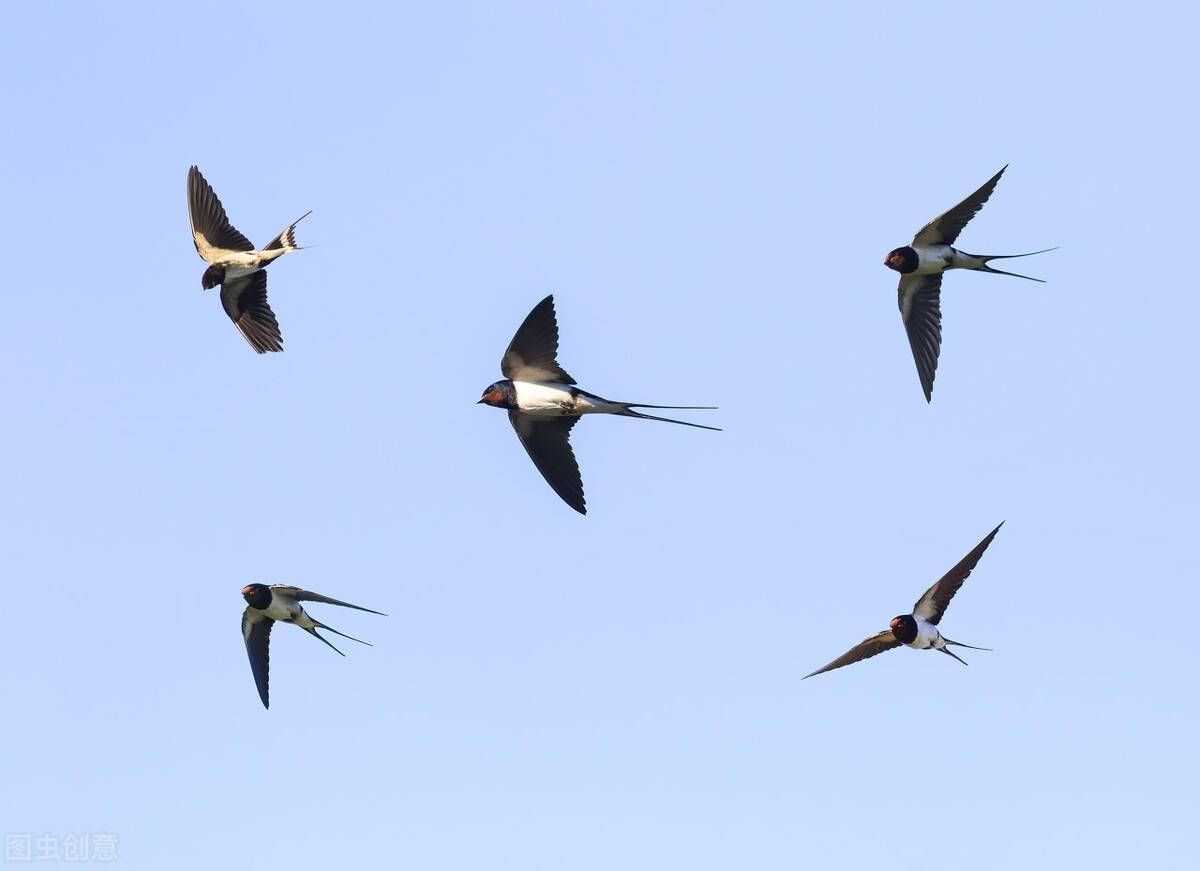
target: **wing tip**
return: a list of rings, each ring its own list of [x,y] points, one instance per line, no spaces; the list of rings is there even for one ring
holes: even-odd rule
[[[189,168],[187,176],[187,184],[189,195],[189,200],[200,196],[204,189],[208,185],[207,181],[199,169],[197,165],[193,164]]]
[[[555,329],[557,332],[557,317],[555,300],[553,292],[542,299],[535,308],[536,311],[544,307],[549,315]]]

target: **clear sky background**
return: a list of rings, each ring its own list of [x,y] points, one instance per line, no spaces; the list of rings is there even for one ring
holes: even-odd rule
[[[866,4],[809,11],[800,4],[15,4],[6,5],[0,181],[5,301],[0,329],[4,645],[0,729],[0,832],[117,834],[125,868],[861,869],[875,863],[987,869],[1195,867],[1197,475],[1195,11],[1187,4],[1112,5],[1074,14],[1040,4]],[[612,398],[722,407],[687,415],[724,433],[612,418],[587,419],[574,432],[591,514],[576,516],[543,484],[500,411],[474,405],[522,317],[548,292],[557,298],[564,365],[587,388]],[[922,396],[883,256],[1008,163],[1012,166],[959,243],[973,253],[1062,249],[1018,264],[1048,284],[957,272],[944,283],[944,346],[932,406]],[[209,177],[236,226],[260,245],[309,208],[297,239],[313,247],[271,266],[271,293],[287,352],[258,358],[228,322],[189,239],[184,177],[193,162]],[[1001,520],[1008,521],[942,622],[947,635],[996,652],[963,651],[971,666],[905,649],[802,683],[800,677],[886,625]],[[314,605],[315,616],[376,646],[343,643],[344,659],[291,626],[274,631],[271,711],[259,705],[239,632],[243,584],[291,583],[387,612],[388,618]]]

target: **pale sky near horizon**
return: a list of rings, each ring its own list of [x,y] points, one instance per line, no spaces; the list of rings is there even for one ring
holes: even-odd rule
[[[115,835],[122,867],[153,869],[768,869],[938,866],[974,869],[1191,869],[1197,816],[1196,557],[1195,8],[1187,4],[965,4],[609,3],[61,5],[15,2],[6,7],[0,159],[6,300],[0,348],[7,412],[0,577],[5,593],[0,831],[6,838]],[[587,389],[617,399],[721,408],[684,414],[723,433],[611,418],[583,420],[573,435],[590,509],[583,518],[558,501],[527,459],[502,412],[475,404],[520,320],[548,292],[557,298],[563,366]],[[943,282],[944,343],[932,405],[924,403],[883,256],[1008,163],[1008,172],[958,244],[985,255],[1062,246],[1014,267],[1047,283],[956,272]],[[257,357],[206,291],[188,229],[184,178],[198,163],[238,228],[260,245],[305,211],[297,252],[270,267],[270,295],[287,351]],[[801,677],[881,628],[1003,519],[1005,525],[941,623],[948,637],[995,649],[950,657],[902,649],[801,683]],[[314,604],[314,616],[375,646],[339,641],[344,659],[290,625],[273,631],[271,710],[259,705],[238,628],[247,582],[290,583],[388,613],[387,618]]]

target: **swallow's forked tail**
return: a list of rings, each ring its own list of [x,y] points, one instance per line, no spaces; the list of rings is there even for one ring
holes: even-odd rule
[[[1058,246],[1048,249],[1043,249],[1038,251],[1015,255],[966,255],[982,261],[982,265],[973,268],[977,271],[982,271],[994,274],[1006,275],[1044,283],[1044,280],[1016,273],[995,269],[987,265],[991,261],[997,259],[1009,259],[1025,257],[1057,250]]]
[[[624,406],[622,410],[615,413],[621,416],[627,416],[644,419],[666,422],[714,431],[721,431],[721,428],[693,423],[674,419],[641,413],[633,410],[635,408],[684,410],[716,410],[718,407],[696,406],[673,406],[653,405],[638,403],[620,403]]]
[[[263,250],[265,251],[269,250],[282,249],[286,252],[297,250],[301,250],[301,246],[296,245],[294,237],[294,230],[297,224],[313,212],[310,210],[293,222],[267,245]]]
[[[973,646],[946,639],[943,635],[942,640],[946,646],[939,649],[944,653],[951,656],[964,665],[967,665],[966,661],[949,650],[947,646],[957,646],[969,649],[987,651],[991,652],[993,649]]]
[[[369,643],[341,632],[319,621],[314,620],[314,627],[305,630],[323,642],[340,655],[345,656],[345,654],[337,648],[327,639],[318,634],[316,628],[322,628],[340,636],[368,646],[374,646]]]

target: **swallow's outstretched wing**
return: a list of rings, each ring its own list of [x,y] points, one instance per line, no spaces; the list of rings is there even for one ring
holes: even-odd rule
[[[913,245],[920,247],[938,244],[952,245],[966,224],[978,213],[993,191],[1001,176],[1007,167],[1006,165],[977,190],[951,209],[935,218],[922,228],[914,237]]]
[[[807,675],[804,679],[872,657],[901,645],[900,641],[895,638],[891,629],[879,633],[864,640],[836,659],[819,669]]]
[[[501,370],[506,378],[517,381],[577,383],[557,362],[558,331],[552,294],[542,300],[528,315],[515,334],[502,359]]]
[[[267,273],[261,269],[255,272],[223,283],[221,287],[221,302],[226,312],[239,331],[258,354],[283,351],[281,334],[277,320],[267,300]]]
[[[543,419],[534,418],[509,410],[509,419],[527,453],[552,489],[572,508],[582,514],[586,514],[586,507],[579,468],[569,441],[570,432],[580,418],[574,417]]]
[[[284,585],[272,585],[271,589],[278,592],[281,596],[289,597],[297,601],[308,601],[334,605],[367,612],[387,617],[385,613],[331,598],[314,592],[304,590],[297,587]]]
[[[269,708],[269,643],[271,631],[275,621],[261,611],[247,607],[243,614],[241,625],[245,644],[253,675],[260,698],[265,708]]]
[[[230,223],[220,200],[196,166],[189,168],[187,184],[189,213],[194,243],[199,254],[206,262],[213,263],[224,252],[242,252],[255,250],[253,244]]]
[[[940,352],[941,334],[940,290],[942,279],[942,273],[926,275],[905,275],[900,280],[898,290],[898,303],[920,380],[926,399],[930,401]]]
[[[1002,522],[957,564],[927,590],[914,606],[913,615],[937,626],[949,603],[963,583],[970,574],[1003,524]]]

